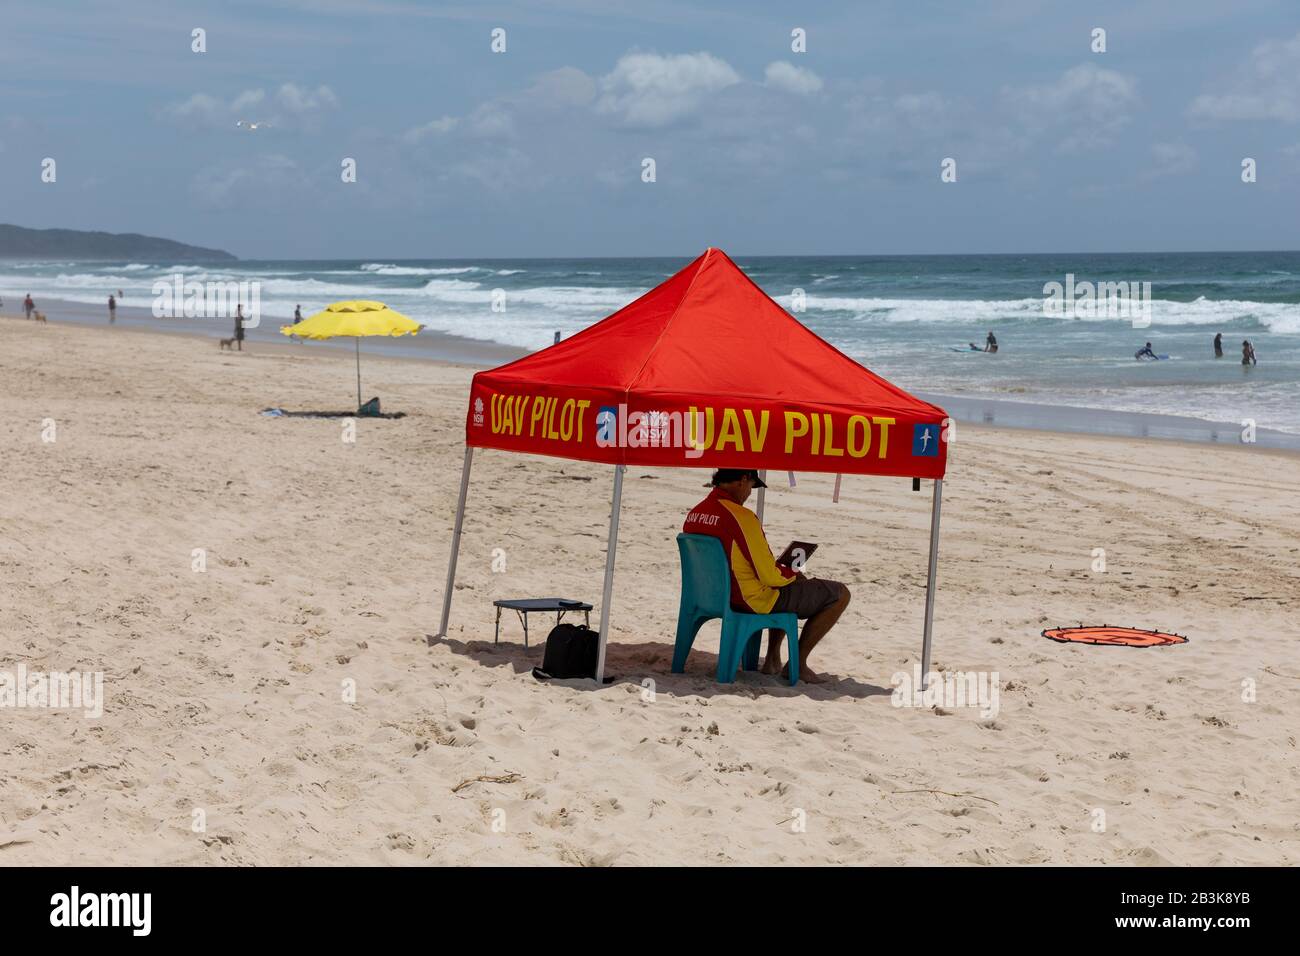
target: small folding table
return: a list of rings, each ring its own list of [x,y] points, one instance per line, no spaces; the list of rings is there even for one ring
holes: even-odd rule
[[[528,648],[528,622],[527,615],[532,612],[553,612],[557,613],[556,624],[560,623],[564,613],[570,611],[583,611],[585,620],[585,625],[589,627],[592,605],[583,602],[551,597],[553,598],[498,600],[493,602],[496,609],[496,631],[494,637],[494,644],[499,643],[500,622],[502,609],[516,610],[524,628],[525,647]]]

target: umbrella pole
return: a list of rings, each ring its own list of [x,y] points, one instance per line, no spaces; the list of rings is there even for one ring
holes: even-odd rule
[[[362,406],[361,390],[360,361],[359,360],[359,336],[355,337],[356,349],[357,394],[358,411]]]
[[[462,531],[472,458],[472,447],[467,445],[465,451],[458,503],[454,526],[440,627],[436,638],[446,638],[452,597],[454,588],[459,547]]]
[[[922,692],[927,689],[931,655],[933,612],[935,592],[942,489],[943,479],[936,479],[934,484],[928,572],[926,595],[921,674],[921,686]]]
[[[757,503],[756,512],[759,523],[762,524],[764,519],[765,499],[765,488],[759,488],[757,492]],[[767,474],[766,470],[760,470],[759,475],[760,479],[765,483]]]
[[[607,544],[607,558],[602,597],[598,657],[595,679],[598,686],[603,685],[604,674],[615,561],[621,502],[624,466],[620,464],[615,466],[613,495],[611,510],[609,534]]]

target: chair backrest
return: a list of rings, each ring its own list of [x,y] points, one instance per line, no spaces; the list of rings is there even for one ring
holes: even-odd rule
[[[712,616],[721,617],[730,605],[730,575],[726,557],[720,540],[711,536],[681,533],[677,537],[682,567],[682,597],[692,600],[699,610]]]

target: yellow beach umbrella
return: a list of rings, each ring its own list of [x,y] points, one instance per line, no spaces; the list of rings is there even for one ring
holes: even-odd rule
[[[356,341],[358,408],[361,404],[361,392],[359,339],[363,336],[399,336],[418,333],[422,325],[391,309],[381,302],[364,300],[350,300],[331,304],[322,311],[295,325],[281,326],[281,332],[286,335],[319,340],[340,337],[354,337]]]

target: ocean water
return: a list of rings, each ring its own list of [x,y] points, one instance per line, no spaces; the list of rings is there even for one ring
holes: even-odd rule
[[[1260,427],[1300,434],[1300,252],[1266,253],[835,257],[736,257],[737,263],[767,292],[815,331],[863,364],[905,388],[933,393],[1182,416],[1229,424],[1251,419]],[[25,295],[102,305],[111,291],[124,290],[124,306],[150,307],[154,282],[181,273],[196,281],[258,281],[264,327],[290,318],[297,303],[308,316],[333,300],[376,298],[436,330],[533,349],[550,344],[557,329],[567,336],[611,314],[689,262],[688,258],[598,259],[323,261],[258,261],[184,266],[168,263],[0,262],[0,296],[11,313]],[[1092,316],[1082,306],[1064,315],[1046,315],[1044,285],[1074,282],[1150,283],[1150,327],[1136,327],[1131,315]],[[971,342],[981,345],[990,330],[1001,344],[998,355],[952,351]],[[1132,355],[1147,341],[1169,361],[1136,362]],[[1253,342],[1259,365],[1244,369],[1240,363],[1242,339]],[[1226,357],[1213,358],[1212,338],[1222,331]],[[505,312],[491,310],[494,289],[504,293]]]

